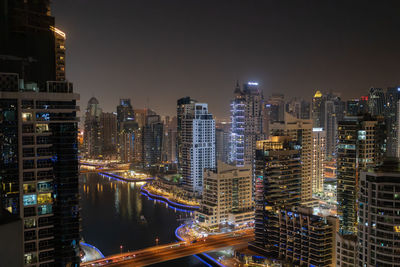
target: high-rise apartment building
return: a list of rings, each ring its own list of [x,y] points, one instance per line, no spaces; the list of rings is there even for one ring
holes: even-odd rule
[[[79,207],[79,181],[77,132],[78,122],[76,114],[79,108],[75,105],[80,95],[73,93],[73,84],[63,81],[57,81],[56,68],[56,43],[54,31],[54,19],[50,14],[50,1],[46,0],[29,1],[19,0],[0,0],[0,7],[0,97],[0,175],[0,202],[1,206],[22,219],[22,230],[23,236],[20,240],[17,235],[9,242],[17,243],[24,252],[21,256],[25,265],[36,266],[75,266],[80,264],[79,250],[80,232]]]
[[[358,199],[358,266],[398,266],[400,263],[400,167],[397,159],[387,160],[381,165],[361,173],[360,184]]]
[[[108,158],[112,158],[116,156],[117,148],[117,139],[118,135],[117,128],[117,117],[115,113],[102,112],[100,116],[100,128],[101,144],[101,148],[103,157]]]
[[[301,165],[300,152],[290,136],[273,136],[269,139],[257,142],[256,159],[256,186],[255,233],[255,241],[250,243],[250,248],[269,257],[281,260],[285,263],[301,266],[334,266],[333,259],[335,255],[334,245],[337,222],[334,217],[322,217],[313,215],[310,208],[299,207],[301,200]]]
[[[221,161],[225,163],[229,163],[230,142],[231,137],[230,132],[230,125],[227,123],[221,123],[216,125],[216,159],[217,161]]]
[[[398,152],[397,126],[399,122],[399,119],[397,111],[398,107],[398,102],[400,99],[400,87],[388,87],[386,94],[386,101],[385,105],[384,114],[387,131],[387,148],[386,155],[389,157],[396,157]]]
[[[318,128],[324,128],[325,126],[325,98],[321,92],[320,91],[316,91],[312,100],[312,113],[313,127]]]
[[[117,149],[120,159],[124,162],[133,162],[133,155],[134,151],[133,146],[135,138],[134,129],[135,131],[138,127],[137,123],[135,123],[135,118],[133,109],[131,103],[130,99],[120,99],[120,103],[117,107],[117,145],[118,145]]]
[[[306,203],[312,199],[312,131],[312,120],[306,120],[298,119],[287,113],[285,113],[285,117],[284,121],[271,123],[270,128],[270,136],[289,136],[292,138],[292,142],[296,143],[297,149],[299,149],[299,152],[302,164],[301,167],[302,171],[301,178],[301,197],[302,203]]]
[[[163,124],[159,115],[148,115],[146,118],[146,124],[143,129],[143,160],[142,160],[144,168],[149,168],[153,165],[161,163],[162,159],[162,154],[163,132]]]
[[[250,166],[238,167],[230,165],[218,160],[217,168],[212,170],[205,170],[203,178],[203,196],[200,210],[195,213],[195,216],[200,225],[214,229],[227,224],[231,224],[237,227],[245,226],[254,220],[254,207],[252,197],[252,170]]]
[[[311,166],[312,174],[312,194],[320,193],[324,191],[324,179],[325,163],[326,139],[326,135],[325,131],[321,128],[313,128],[312,137],[312,159],[311,157],[312,162]]]
[[[338,137],[339,141],[338,145],[337,162],[337,190],[338,212],[340,219],[340,230],[342,234],[353,234],[357,232],[357,209],[356,202],[359,189],[359,172],[365,168],[381,163],[384,153],[385,127],[383,120],[372,117],[368,115],[357,117],[345,117],[344,121],[339,122],[338,133]]]
[[[88,102],[87,108],[85,113],[84,132],[84,148],[85,156],[89,158],[96,158],[101,154],[102,148],[101,131],[101,127],[100,118],[102,113],[102,109],[101,109],[98,101],[96,98],[92,97]]]
[[[23,239],[11,241],[20,243],[24,251],[22,256],[26,264],[32,266],[41,266],[50,265],[55,263],[63,265],[79,263],[79,209],[78,180],[79,172],[78,165],[77,128],[78,120],[76,116],[78,95],[73,92],[72,84],[65,82],[48,82],[45,88],[33,83],[24,83],[18,74],[0,73],[0,141],[2,153],[0,159],[1,205],[12,213],[19,215],[23,222]]]
[[[368,96],[361,96],[361,98],[359,99],[351,99],[347,101],[346,102],[346,110],[345,115],[348,116],[356,116],[369,113],[368,112],[369,107],[368,104]]]
[[[59,29],[54,27],[50,28],[54,31],[55,41],[55,48],[56,64],[55,62],[56,70],[56,80],[59,81],[64,81],[66,80],[65,67],[66,60],[65,59],[66,53],[66,49],[65,45],[66,41],[66,34]]]
[[[382,88],[370,88],[368,100],[369,112],[372,116],[383,116],[385,110],[386,104],[385,94]]]
[[[177,117],[173,117],[171,120],[169,116],[168,115],[165,119],[164,126],[163,148],[163,161],[166,161],[171,163],[177,161],[176,155],[177,155],[176,151],[177,147],[176,141],[177,137]]]
[[[321,128],[325,131],[326,135],[326,158],[330,160],[335,155],[337,147],[337,132],[338,122],[342,120],[344,116],[345,112],[345,102],[341,101],[340,97],[334,93],[330,93],[324,94],[320,91],[317,91],[313,98],[313,109],[312,107],[313,127],[316,128]]]
[[[181,139],[180,141],[181,151],[180,166],[182,173],[184,186],[188,191],[199,194],[203,191],[203,175],[204,169],[214,169],[216,164],[215,157],[215,122],[211,114],[208,110],[208,105],[204,103],[192,103],[190,104],[184,104],[183,109],[181,114],[177,115],[181,117],[180,122],[180,129],[178,126],[178,135]]]
[[[289,102],[286,103],[286,112],[299,119],[310,119],[311,111],[311,104],[303,99],[292,98]]]
[[[331,94],[327,94],[326,99],[324,103],[325,106],[324,111],[325,112],[324,117],[325,115],[324,121],[325,123],[323,128],[326,133],[326,158],[331,159],[336,155],[337,145],[337,138],[338,122],[343,120],[345,113],[345,102],[341,101],[339,97],[335,95],[330,93]]]
[[[198,102],[196,100],[192,99],[189,97],[184,97],[182,98],[177,100],[177,135],[176,144],[177,148],[176,150],[177,154],[178,166],[179,171],[182,172],[182,165],[184,160],[183,157],[183,149],[182,140],[183,138],[182,133],[183,135],[182,126],[182,122],[186,112],[188,112],[191,107],[193,107],[193,104]]]
[[[358,267],[358,261],[357,240],[357,236],[353,234],[342,234],[338,233],[336,233],[336,265],[338,267]]]
[[[284,120],[285,105],[284,96],[283,94],[274,94],[269,97],[269,98],[267,102],[269,110],[270,123],[271,122],[280,122]]]
[[[243,91],[237,83],[235,93],[235,98],[231,103],[231,151],[230,161],[238,166],[243,166],[244,164],[248,164],[252,165],[254,160],[254,153],[256,145],[256,141],[262,139],[263,123],[262,115],[263,109],[263,94],[259,87],[258,83],[253,82],[249,82],[243,85]]]

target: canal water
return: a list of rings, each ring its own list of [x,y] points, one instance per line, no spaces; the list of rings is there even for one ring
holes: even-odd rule
[[[176,241],[175,230],[186,218],[190,217],[190,213],[184,212],[167,206],[167,204],[162,202],[153,200],[144,195],[140,191],[140,186],[145,183],[130,183],[113,180],[102,176],[98,174],[86,174],[80,176],[80,200],[82,224],[82,236],[86,242],[98,248],[105,256],[121,252],[121,245],[123,252],[135,250],[156,245],[156,238],[159,245]],[[154,265],[152,266],[206,266],[195,256],[188,257]]]

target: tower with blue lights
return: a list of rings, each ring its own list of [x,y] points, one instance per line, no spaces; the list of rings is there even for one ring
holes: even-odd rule
[[[260,90],[257,82],[250,82],[243,84],[243,90],[237,82],[234,93],[235,97],[231,102],[231,120],[232,124],[231,133],[231,142],[230,161],[237,166],[243,166],[246,164],[252,164],[253,162],[256,141],[262,139],[262,113],[263,95],[261,90]]]

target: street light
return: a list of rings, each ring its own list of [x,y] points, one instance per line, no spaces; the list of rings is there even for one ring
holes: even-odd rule
[[[158,246],[159,238],[157,236],[155,240],[156,242],[156,246]]]
[[[120,252],[122,255],[122,251],[123,247],[124,246],[120,245]]]

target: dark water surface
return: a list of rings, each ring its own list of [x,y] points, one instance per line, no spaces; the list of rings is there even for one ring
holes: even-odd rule
[[[159,245],[176,241],[175,230],[184,220],[190,216],[190,213],[179,211],[169,207],[164,203],[149,199],[140,192],[140,187],[144,183],[129,183],[112,180],[104,177],[98,174],[87,174],[80,177],[80,184],[82,228],[82,236],[86,242],[97,247],[106,256],[120,252],[120,246],[123,245],[123,251],[134,250],[156,245],[156,238],[159,238]],[[184,258],[159,264],[152,266],[206,266],[194,256]],[[141,220],[141,215],[145,216],[145,221]]]

